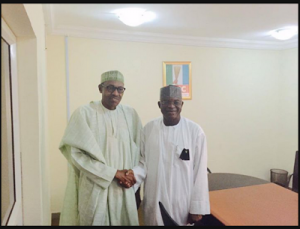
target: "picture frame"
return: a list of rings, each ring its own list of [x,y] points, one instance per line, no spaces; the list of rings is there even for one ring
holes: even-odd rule
[[[164,61],[163,64],[163,86],[174,85],[181,87],[182,95],[182,99],[185,100],[191,100],[192,98],[192,87],[191,66],[191,61]]]

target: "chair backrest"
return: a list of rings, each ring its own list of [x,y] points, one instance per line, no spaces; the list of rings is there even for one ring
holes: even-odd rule
[[[295,159],[294,168],[293,175],[292,186],[292,190],[298,193],[298,151],[296,151]]]
[[[165,227],[166,226],[179,226],[172,218],[166,210],[162,203],[160,202],[159,201],[159,205],[163,221]]]

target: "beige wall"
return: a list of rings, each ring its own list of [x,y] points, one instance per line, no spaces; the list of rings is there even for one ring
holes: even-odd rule
[[[48,149],[50,153],[50,168],[51,180],[50,184],[51,200],[51,212],[60,212],[62,205],[64,194],[64,190],[66,186],[67,174],[67,164],[66,160],[60,152],[58,146],[67,123],[66,93],[65,61],[64,37],[48,37],[47,44],[47,62],[48,108],[49,113],[48,118],[48,130],[49,144]]]
[[[22,173],[23,195],[23,203],[24,225],[51,225],[50,201],[49,184],[49,161],[46,141],[47,133],[47,111],[46,88],[45,81],[46,77],[45,30],[44,16],[41,4],[23,4],[30,23],[29,27],[33,28],[34,36],[30,37],[17,37],[18,72],[19,84],[20,129],[21,150],[22,158]]]
[[[279,92],[280,98],[278,109],[279,117],[278,125],[279,129],[279,134],[278,138],[279,146],[276,164],[278,168],[284,169],[292,173],[294,165],[295,157],[295,151],[298,150],[298,140],[294,140],[298,138],[298,130],[299,106],[298,108],[299,103],[298,96],[299,91],[298,84],[299,86],[298,57],[298,49],[289,49],[280,52],[280,61],[281,67],[279,71],[280,75],[280,88]]]
[[[191,61],[192,65],[193,99],[184,101],[182,115],[193,120],[202,126],[207,136],[208,142],[208,166],[212,172],[229,172],[255,176],[269,181],[271,167],[285,168],[292,172],[293,155],[297,148],[297,89],[297,53],[298,49],[282,51],[212,48],[158,44],[77,38],[69,37],[70,104],[71,114],[78,106],[101,98],[97,88],[101,73],[108,70],[117,69],[124,73],[126,90],[122,103],[133,106],[139,114],[144,124],[161,115],[157,105],[159,94],[159,89],[162,85],[162,61]],[[59,151],[58,146],[67,122],[66,111],[66,91],[64,37],[50,35],[47,39],[47,54],[49,111],[49,140],[51,180],[51,212],[60,212],[62,205],[63,195],[66,184],[67,163]],[[282,148],[288,151],[283,155]],[[287,152],[292,156],[286,157]],[[293,116],[287,117],[290,112]]]

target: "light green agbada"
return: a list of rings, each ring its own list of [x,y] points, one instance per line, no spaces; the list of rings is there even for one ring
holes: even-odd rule
[[[132,188],[127,189],[120,186],[114,177],[117,170],[128,169],[132,168],[138,164],[140,152],[140,137],[142,129],[142,125],[139,117],[133,108],[119,104],[115,110],[109,110],[104,107],[100,101],[92,102],[79,108],[73,113],[67,126],[66,130],[59,147],[64,156],[66,157],[69,163],[69,174],[62,211],[60,218],[60,225],[139,225],[134,189]]]

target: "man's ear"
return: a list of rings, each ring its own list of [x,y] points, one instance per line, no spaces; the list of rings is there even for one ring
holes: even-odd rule
[[[182,102],[182,105],[181,106],[185,105],[184,104],[183,100]]]
[[[159,108],[161,108],[161,104],[159,100],[158,103]]]
[[[100,93],[102,93],[102,88],[100,83],[98,86],[98,88]]]

